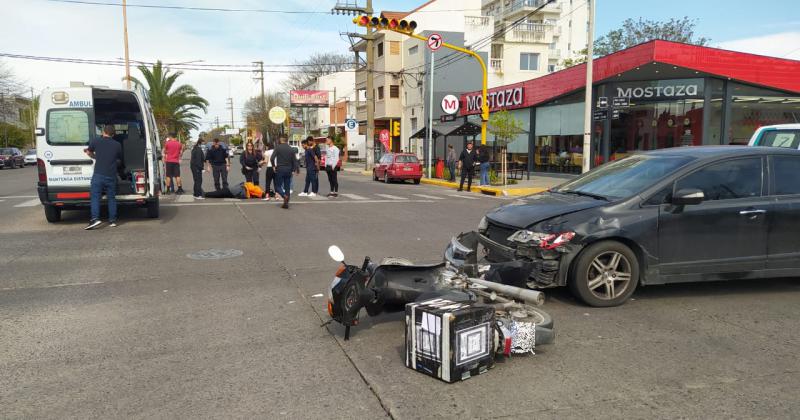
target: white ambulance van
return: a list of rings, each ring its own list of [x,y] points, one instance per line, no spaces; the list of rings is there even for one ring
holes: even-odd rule
[[[159,138],[146,91],[141,88],[130,90],[85,85],[79,82],[72,82],[68,88],[45,89],[40,97],[39,117],[36,130],[38,181],[38,192],[47,221],[53,223],[60,221],[62,210],[86,208],[90,205],[90,183],[95,162],[84,153],[91,138],[100,136],[103,125],[112,124],[116,129],[115,140],[122,144],[123,160],[118,172],[117,199],[120,206],[128,205],[146,208],[148,217],[155,218],[159,217],[159,198],[164,171]]]

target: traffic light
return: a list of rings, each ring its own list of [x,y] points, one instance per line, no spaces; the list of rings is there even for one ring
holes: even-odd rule
[[[371,16],[364,15],[353,18],[353,23],[363,27],[371,27],[380,30],[390,30],[406,34],[412,34],[417,27],[417,23],[414,21],[401,20],[375,17]]]
[[[399,137],[401,134],[401,129],[400,131],[401,126],[401,122],[398,120],[394,121],[392,121],[391,131],[391,135],[394,137]]]

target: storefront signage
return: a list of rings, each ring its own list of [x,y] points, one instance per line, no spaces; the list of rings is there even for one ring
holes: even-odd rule
[[[628,97],[615,97],[613,98],[612,99],[612,107],[629,107],[630,105],[630,101]]]
[[[443,111],[447,114],[454,114],[458,112],[459,108],[459,99],[454,95],[450,94],[445,96],[442,100],[441,105]]]
[[[611,112],[611,118],[612,120],[616,120],[620,118],[620,110],[618,109],[613,109]]]
[[[596,121],[598,121],[607,119],[608,115],[608,111],[606,110],[597,110],[592,113],[592,119]]]
[[[498,111],[503,109],[523,106],[524,99],[524,90],[522,86],[517,87],[487,92],[487,102],[490,112]],[[482,103],[482,98],[480,93],[466,96],[467,112],[477,112],[481,111]]]
[[[599,97],[598,99],[597,108],[604,109],[606,109],[608,106],[608,98],[606,97]]]
[[[445,114],[440,116],[440,122],[451,122],[456,120],[456,115],[449,115]]]
[[[329,92],[320,90],[292,90],[290,93],[290,105],[293,107],[329,107]]]
[[[616,86],[616,96],[632,99],[676,99],[695,98],[703,96],[703,79],[680,79],[676,80],[663,80],[647,82],[643,83],[639,82],[633,83],[621,83]]]

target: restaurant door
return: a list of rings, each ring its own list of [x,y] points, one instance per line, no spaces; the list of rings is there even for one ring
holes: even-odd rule
[[[611,124],[609,150],[609,160],[616,160],[634,151],[641,151],[689,145],[702,145],[703,99],[683,99],[675,101],[651,102],[633,104],[629,107],[620,110],[619,119],[612,119]]]

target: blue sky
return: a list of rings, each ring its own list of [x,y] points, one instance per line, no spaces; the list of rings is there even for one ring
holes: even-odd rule
[[[239,13],[135,8],[128,9],[131,58],[148,61],[160,59],[170,62],[203,60],[207,63],[245,64],[259,59],[269,64],[296,62],[315,52],[347,52],[349,45],[338,33],[358,30],[349,17],[327,14],[337,1],[331,0],[128,0],[128,4],[155,4],[184,6],[291,10],[323,12],[315,14]],[[697,34],[711,38],[711,46],[800,59],[800,0],[763,0],[759,2],[735,0],[599,0],[597,4],[597,36],[618,27],[624,19],[641,17],[659,20],[685,16],[697,19]],[[44,0],[3,0],[3,23],[0,27],[0,52],[30,55],[114,60],[123,55],[120,7],[62,3]],[[121,86],[122,68],[4,59],[5,63],[26,83],[38,90],[47,86],[63,86],[73,79],[112,86]],[[246,73],[187,72],[181,80],[196,86],[211,103],[205,123],[219,116],[223,121],[231,118],[224,105],[228,96],[234,97],[236,121],[241,119],[241,107],[245,100],[258,92],[258,84]],[[374,0],[375,10],[410,10],[420,5],[424,0]],[[271,73],[266,75],[268,89],[277,89],[284,74]],[[89,0],[114,3],[120,0]],[[576,5],[584,0],[574,0]]]

